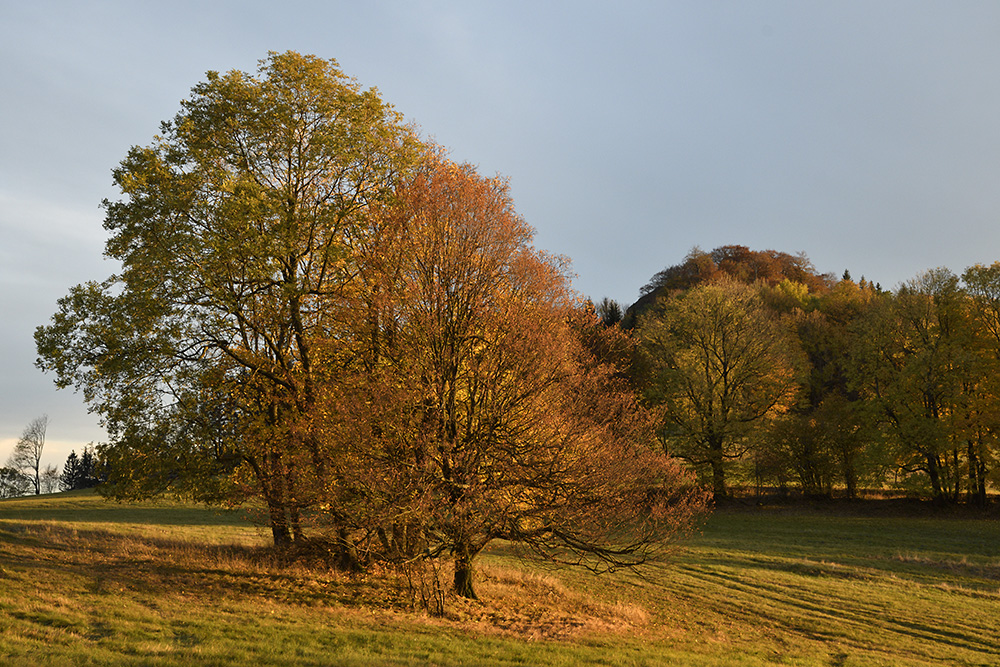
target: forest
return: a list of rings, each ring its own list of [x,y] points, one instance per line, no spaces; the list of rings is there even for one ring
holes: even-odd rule
[[[694,248],[682,262],[660,271],[642,290],[642,297],[625,311],[607,300],[596,307],[605,322],[628,330],[639,346],[632,375],[650,405],[660,407],[658,437],[666,451],[691,463],[717,497],[726,495],[731,484],[754,493],[797,491],[807,496],[856,498],[862,490],[893,490],[946,503],[966,502],[984,507],[996,479],[1000,345],[1000,264],[968,267],[960,277],[945,268],[930,269],[891,292],[845,271],[840,279],[817,273],[805,256],[732,245],[706,252]]]

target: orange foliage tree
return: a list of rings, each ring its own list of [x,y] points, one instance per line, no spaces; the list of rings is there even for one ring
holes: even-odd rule
[[[320,422],[347,460],[336,508],[353,501],[358,511],[353,529],[357,547],[404,559],[448,554],[455,560],[454,590],[474,598],[473,559],[488,543],[502,537],[546,558],[584,564],[596,569],[635,565],[686,527],[704,508],[705,499],[678,465],[652,447],[652,424],[613,364],[603,362],[584,341],[599,336],[621,336],[584,312],[570,290],[563,262],[531,247],[532,230],[515,211],[505,181],[480,177],[472,168],[432,155],[375,221],[367,270],[358,285],[355,329],[342,364],[341,382],[332,382]]]

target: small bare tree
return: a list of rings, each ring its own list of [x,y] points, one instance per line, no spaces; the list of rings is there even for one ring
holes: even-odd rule
[[[8,466],[17,470],[28,476],[33,483],[36,496],[41,493],[42,482],[41,459],[45,441],[48,422],[48,415],[43,415],[32,420],[24,430],[14,449],[8,462]]]
[[[59,490],[60,476],[59,469],[49,464],[41,474],[40,485],[42,493],[49,494],[54,493]]]

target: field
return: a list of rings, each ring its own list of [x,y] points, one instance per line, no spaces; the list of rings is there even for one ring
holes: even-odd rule
[[[550,570],[516,560],[500,545],[484,557],[479,567],[481,601],[448,600],[446,618],[433,618],[413,608],[404,580],[387,572],[353,578],[312,567],[281,564],[267,548],[263,535],[240,514],[171,502],[124,505],[107,503],[88,491],[0,502],[0,665],[521,665],[1000,665],[1000,520],[991,518],[855,506],[718,510],[699,533],[670,559],[635,573],[617,573],[597,578],[578,570]]]

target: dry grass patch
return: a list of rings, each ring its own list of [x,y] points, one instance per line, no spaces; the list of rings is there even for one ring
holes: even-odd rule
[[[486,561],[477,569],[479,601],[449,596],[443,619],[428,619],[427,623],[452,624],[487,635],[506,636],[529,640],[565,640],[598,635],[631,634],[641,631],[649,620],[649,614],[640,606],[623,602],[603,602],[578,591],[571,590],[553,576]]]
[[[650,618],[645,609],[631,603],[599,601],[581,592],[570,590],[554,576],[520,569],[509,564],[485,562],[477,569],[479,600],[469,600],[446,593],[443,617],[434,617],[423,610],[401,574],[376,567],[361,575],[348,575],[314,563],[288,562],[270,547],[238,545],[205,544],[181,539],[88,528],[44,521],[17,525],[0,521],[0,558],[8,564],[0,577],[40,577],[49,582],[49,589],[61,590],[60,600],[46,599],[36,612],[56,614],[41,626],[70,627],[58,617],[63,609],[73,606],[73,595],[160,597],[160,604],[172,599],[176,604],[225,602],[258,605],[271,614],[273,605],[317,608],[340,614],[355,611],[365,615],[473,632],[480,635],[531,640],[564,639],[641,631]],[[449,567],[437,574],[444,588],[452,577]]]

